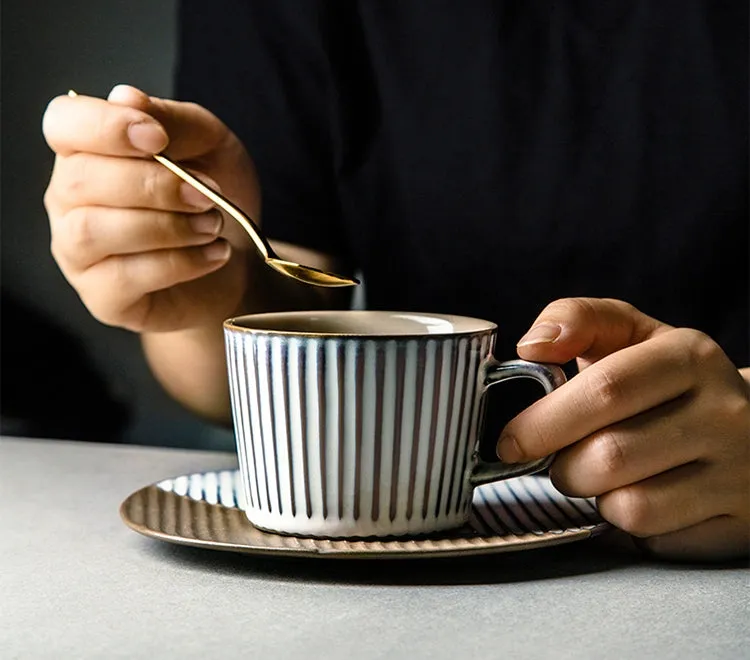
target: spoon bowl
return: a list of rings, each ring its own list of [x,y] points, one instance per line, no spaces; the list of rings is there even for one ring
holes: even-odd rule
[[[313,285],[325,287],[337,287],[354,286],[360,283],[354,278],[351,279],[308,266],[303,266],[299,264],[273,257],[268,257],[265,261],[270,266],[279,272],[287,276]]]

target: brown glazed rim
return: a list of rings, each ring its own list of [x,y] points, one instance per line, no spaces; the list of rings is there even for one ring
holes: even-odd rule
[[[438,313],[383,310],[311,310],[307,311],[271,312],[243,315],[230,318],[224,321],[223,327],[232,332],[289,337],[334,339],[339,338],[348,338],[382,340],[389,339],[398,340],[458,337],[478,335],[496,331],[498,326],[494,322],[474,317]],[[410,333],[375,332],[371,333],[319,332],[298,331],[248,327],[242,324],[255,319],[266,319],[274,316],[281,317],[308,317],[312,315],[339,316],[370,314],[390,316],[422,316],[452,323],[458,322],[475,324],[477,327],[465,330]]]

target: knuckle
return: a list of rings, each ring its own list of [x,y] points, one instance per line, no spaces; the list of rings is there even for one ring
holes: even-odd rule
[[[602,303],[609,305],[614,308],[619,312],[629,317],[639,313],[639,310],[633,305],[623,300],[612,298],[601,298]]]
[[[104,141],[110,136],[121,132],[121,122],[115,120],[120,118],[120,113],[107,111],[114,108],[108,108],[99,112],[95,116],[94,124],[92,127],[92,134],[97,136],[97,140]]]
[[[591,315],[593,310],[591,303],[587,298],[574,298],[570,297],[556,300],[552,302],[545,308],[545,312],[553,316],[569,317],[570,316],[582,316],[587,317]]]
[[[185,101],[183,106],[194,114],[200,111],[204,111],[203,107],[196,103],[191,101]]]
[[[166,270],[165,277],[171,281],[179,281],[184,277],[189,267],[186,257],[189,250],[179,249],[171,249],[166,251],[165,255],[166,259]]]
[[[44,193],[43,198],[43,203],[46,213],[50,216],[52,215],[55,204],[54,185],[51,181]]]
[[[595,323],[604,314],[610,316],[614,310],[619,315],[631,317],[638,314],[638,310],[632,305],[622,300],[609,298],[577,297],[569,297],[556,300],[547,306],[541,316],[547,316],[557,319],[567,319],[576,320],[582,324]]]
[[[120,257],[114,257],[109,259],[110,281],[107,289],[111,291],[124,291],[129,289],[130,281],[130,276],[129,259]]]
[[[54,233],[53,234],[50,243],[50,252],[54,260],[57,264],[66,280],[77,290],[78,289],[76,280],[77,270],[73,266],[65,250]]]
[[[117,257],[109,257],[86,270],[78,280],[78,291],[82,300],[93,317],[105,325],[120,326],[122,302],[123,297],[128,290],[128,274],[125,259]]]
[[[599,498],[599,507],[603,517],[620,529],[636,537],[646,537],[653,534],[654,519],[651,501],[644,491],[636,485],[632,485],[608,492]]]
[[[58,264],[61,268],[64,259],[64,255],[60,248],[59,242],[56,238],[55,234],[53,232],[50,242],[50,252],[54,259]]]
[[[609,477],[614,476],[621,472],[626,463],[626,457],[622,441],[616,432],[609,430],[605,430],[596,435],[592,440],[591,450],[593,454],[593,462],[597,467],[597,471],[601,473],[604,477]]]
[[[590,407],[596,409],[603,407],[606,409],[616,405],[622,400],[623,394],[623,387],[616,375],[611,372],[611,370],[599,364],[595,369],[588,370],[588,387],[587,389]]]
[[[585,297],[577,297],[575,298],[568,298],[561,301],[571,315],[584,321],[594,322],[600,314],[604,305],[617,305],[621,302],[611,299],[605,299]]]
[[[737,428],[745,433],[745,442],[742,444],[745,451],[750,453],[750,398],[744,390],[739,392],[734,392],[723,399],[724,409],[724,413],[727,419]]]
[[[596,308],[594,299],[582,297],[578,297],[576,298],[571,298],[563,299],[563,304],[572,312],[579,316],[583,316],[585,318],[592,318],[596,316]]]
[[[57,155],[54,160],[52,171],[43,196],[43,205],[51,221],[58,212],[60,205],[60,193],[61,183],[64,178],[62,171],[64,168],[64,163],[65,159]]]
[[[179,223],[175,223],[172,214],[160,212],[154,212],[149,219],[149,229],[155,243],[161,246],[165,246],[175,239],[180,234]]]
[[[96,320],[105,325],[115,327],[128,327],[128,320],[123,295],[128,279],[127,268],[124,264],[125,260],[114,257],[107,260],[106,271],[99,268],[88,271],[79,289],[79,294],[90,313]],[[106,280],[101,279],[104,275]]]
[[[170,187],[173,189],[179,185],[177,177],[173,177],[165,178],[163,170],[159,165],[155,167],[153,163],[144,164],[145,166],[143,171],[141,184],[146,203],[157,209],[167,208],[172,205],[169,204],[170,194]]]
[[[153,217],[153,225],[152,230],[155,241],[160,245],[165,247],[174,246],[186,246],[191,244],[197,236],[190,228],[188,217],[182,214],[165,212],[156,212]]]
[[[86,303],[90,313],[96,320],[104,325],[114,327],[118,327],[123,325],[119,310],[110,304],[107,304],[102,301],[98,301],[95,303]]]
[[[710,414],[712,418],[724,420],[722,432],[715,431],[709,436],[710,440],[704,445],[703,457],[712,462],[727,465],[733,465],[734,470],[744,469],[744,474],[750,474],[750,399],[745,392],[737,391],[724,391],[718,396],[711,397],[710,406]]]
[[[64,164],[61,170],[64,180],[60,190],[70,202],[78,202],[84,198],[88,180],[90,159],[83,153],[76,153],[64,159]]]
[[[517,419],[515,428],[508,426],[513,429],[511,433],[515,438],[524,456],[530,459],[542,458],[555,452],[554,440],[555,432],[540,415],[526,414],[522,413]]]
[[[555,300],[548,305],[540,316],[559,320],[565,318],[585,325],[598,323],[602,318],[615,317],[624,317],[631,318],[640,314],[637,308],[631,304],[621,300],[612,298],[576,297],[569,297]]]
[[[695,367],[700,367],[709,362],[715,361],[723,352],[717,343],[708,335],[698,330],[685,328],[674,331],[678,334],[679,339],[685,347],[687,352],[690,363]]]
[[[88,207],[77,207],[69,212],[66,216],[64,222],[65,228],[60,234],[69,250],[77,254],[83,255],[90,251],[95,244],[94,234],[92,227],[94,220],[92,216],[92,210]]]
[[[81,280],[79,294],[93,317],[103,324],[108,326],[124,328],[138,333],[142,328],[138,314],[141,304],[149,295],[145,290],[137,296],[133,296],[133,282],[127,260],[119,257],[111,257],[94,268],[90,269]]]

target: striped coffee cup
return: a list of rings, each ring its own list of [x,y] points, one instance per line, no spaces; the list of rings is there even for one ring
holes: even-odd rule
[[[256,527],[274,532],[317,537],[361,537],[422,534],[459,526],[467,521],[474,486],[547,468],[552,457],[525,464],[482,463],[476,452],[484,421],[483,396],[489,386],[502,380],[521,377],[536,379],[548,392],[566,381],[561,368],[517,360],[499,363],[492,356],[497,325],[487,321],[447,315],[360,311],[263,313],[227,320],[224,325],[229,381],[240,471],[247,504],[246,515]]]

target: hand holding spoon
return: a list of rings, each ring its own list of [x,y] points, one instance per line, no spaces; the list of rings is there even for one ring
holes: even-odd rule
[[[240,224],[249,236],[265,263],[279,272],[286,276],[307,284],[324,287],[342,287],[359,285],[359,281],[353,278],[346,277],[279,258],[252,219],[235,205],[219,193],[208,186],[163,154],[153,154],[155,159],[179,177],[202,193]],[[71,90],[67,94],[72,97],[78,96],[75,91]]]

